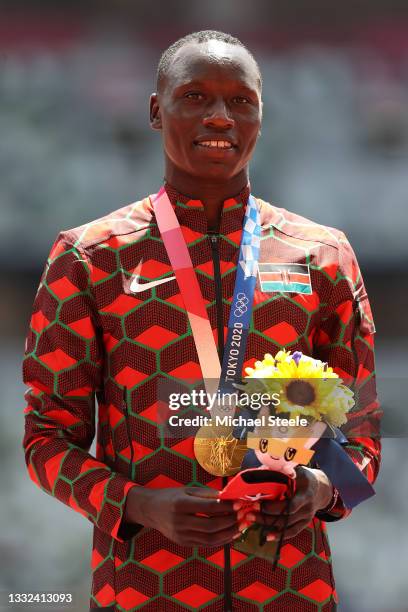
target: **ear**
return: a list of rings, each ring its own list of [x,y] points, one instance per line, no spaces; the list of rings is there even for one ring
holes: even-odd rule
[[[162,125],[160,112],[160,108],[158,98],[158,93],[153,93],[150,97],[150,125],[152,129],[160,130],[162,129]]]

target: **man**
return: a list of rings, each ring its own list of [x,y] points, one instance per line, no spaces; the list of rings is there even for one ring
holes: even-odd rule
[[[215,499],[226,480],[209,474],[195,460],[192,435],[182,440],[165,436],[160,423],[157,396],[158,378],[174,381],[201,377],[203,366],[197,357],[202,348],[193,333],[185,295],[158,224],[161,209],[152,195],[74,230],[62,232],[53,246],[35,300],[24,362],[24,381],[28,386],[24,446],[29,474],[35,483],[94,523],[93,570],[91,609],[170,611],[198,609],[208,611],[335,610],[337,600],[324,521],[338,520],[350,513],[322,469],[300,468],[280,560],[275,570],[269,561],[234,549],[241,517],[238,504]],[[165,190],[160,194],[170,202],[185,241],[221,360],[249,191],[248,165],[258,138],[262,121],[261,77],[257,62],[240,41],[224,33],[205,31],[189,35],[173,44],[162,56],[158,70],[157,92],[150,97],[150,126],[162,133],[165,162]],[[298,350],[328,362],[343,377],[371,385],[344,430],[351,435],[363,419],[372,424],[379,410],[375,400],[372,322],[370,308],[354,253],[343,234],[256,199],[261,225],[260,270],[266,262],[282,273],[281,289],[268,292],[260,271],[256,282],[244,366],[282,348]],[[377,476],[380,457],[380,443],[370,436],[370,424],[362,437],[354,437],[346,447],[347,453],[372,483]],[[253,509],[257,522],[270,525],[283,510],[279,502],[263,502]],[[291,266],[301,264],[308,290],[301,292],[293,280]],[[95,394],[98,400],[97,459],[87,453],[94,437]],[[281,534],[284,522],[279,518],[271,537]]]

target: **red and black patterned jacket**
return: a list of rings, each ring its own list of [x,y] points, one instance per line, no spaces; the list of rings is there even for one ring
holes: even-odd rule
[[[24,448],[29,475],[39,487],[85,516],[94,526],[91,608],[119,611],[137,610],[174,612],[183,610],[224,611],[224,548],[182,548],[156,530],[124,523],[123,515],[127,493],[131,487],[169,487],[200,484],[222,489],[221,480],[205,472],[194,458],[192,436],[182,440],[164,438],[157,422],[157,379],[164,374],[171,379],[201,378],[198,358],[183,302],[175,279],[134,294],[130,288],[136,269],[145,283],[174,275],[157,227],[149,197],[95,221],[59,234],[52,248],[34,302],[23,367],[26,395]],[[244,367],[251,365],[267,352],[274,354],[280,349],[298,350],[328,362],[344,380],[357,379],[360,399],[343,430],[349,437],[347,452],[372,483],[379,470],[380,444],[374,434],[379,412],[376,399],[373,345],[374,326],[367,296],[355,256],[343,232],[315,223],[258,199],[262,226],[260,263],[299,263],[309,266],[312,293],[262,292],[258,277]],[[334,611],[337,600],[325,523],[348,515],[340,499],[329,514],[316,516],[300,534],[284,544],[277,568],[273,572],[271,562],[230,548],[233,611]],[[247,190],[224,202],[216,259],[207,232],[207,223],[202,203],[177,194],[167,185],[197,275],[216,341],[217,327],[226,330],[233,291]],[[97,458],[88,453],[95,434],[97,411]]]

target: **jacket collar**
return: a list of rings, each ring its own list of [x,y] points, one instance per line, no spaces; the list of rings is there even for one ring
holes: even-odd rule
[[[204,206],[201,200],[197,199],[192,199],[180,193],[173,187],[169,183],[165,182],[164,186],[168,196],[174,208],[179,224],[187,227],[196,232],[203,234],[207,234],[207,221]],[[250,192],[250,185],[249,182],[240,193],[223,201],[223,207],[220,224],[219,234],[227,235],[242,229],[246,206]]]

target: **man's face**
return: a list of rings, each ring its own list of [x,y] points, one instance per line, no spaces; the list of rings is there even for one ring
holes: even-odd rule
[[[162,131],[163,143],[167,164],[175,166],[175,170],[195,177],[222,180],[234,177],[247,165],[252,155],[259,133],[262,116],[262,107],[259,75],[253,59],[242,47],[213,40],[206,43],[193,43],[185,45],[174,56],[167,76],[158,93],[151,96],[151,126]]]

